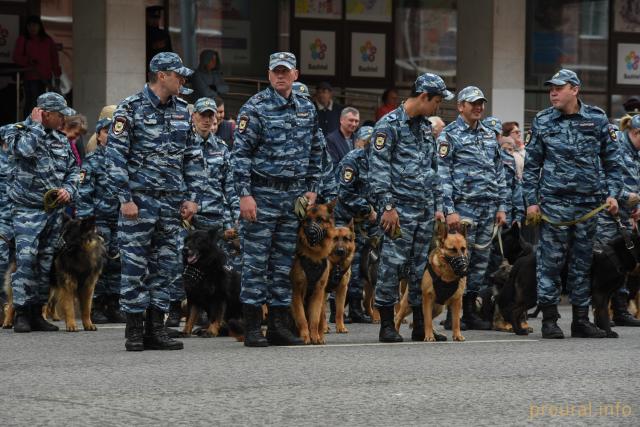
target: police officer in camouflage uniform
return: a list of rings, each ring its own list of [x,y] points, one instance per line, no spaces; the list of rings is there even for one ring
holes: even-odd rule
[[[490,255],[490,248],[481,249],[473,248],[477,244],[482,245],[491,240],[494,226],[505,224],[508,194],[500,150],[494,131],[485,126],[481,121],[487,99],[478,87],[469,86],[462,89],[458,94],[458,107],[459,115],[456,120],[445,127],[438,138],[438,172],[442,185],[444,210],[448,226],[456,230],[464,220],[468,225],[466,236],[469,255],[469,265],[466,290],[463,299],[463,321],[467,329],[486,330],[491,329],[491,323],[480,318],[476,310],[476,299],[485,286],[484,279]]]
[[[430,123],[426,118],[435,113],[443,99],[451,99],[454,95],[447,90],[444,81],[437,75],[426,73],[418,77],[414,84],[409,98],[398,107],[380,119],[374,129],[369,157],[369,180],[380,218],[380,227],[386,235],[382,245],[375,299],[381,317],[380,342],[401,342],[403,339],[394,328],[394,305],[398,300],[399,281],[403,277],[407,277],[409,290],[409,302],[413,308],[414,323],[412,339],[421,341],[425,338],[421,304],[421,279],[428,260],[428,251],[433,232],[435,216],[442,218],[441,207],[440,185],[437,174],[436,151]]]
[[[56,93],[48,92],[38,97],[37,106],[32,113],[28,124],[15,124],[18,131],[11,144],[10,161],[15,167],[7,192],[12,203],[12,216],[16,247],[16,258],[17,270],[12,276],[13,303],[16,311],[14,325],[14,332],[47,331],[57,331],[57,327],[45,321],[42,316],[42,307],[48,300],[50,273],[55,247],[62,224],[63,205],[68,204],[77,197],[77,184],[79,177],[79,170],[67,139],[61,131],[65,116],[74,115],[75,111],[68,107],[63,97]],[[44,197],[47,192],[52,196],[45,206]]]
[[[15,243],[13,237],[13,228],[11,214],[11,203],[8,194],[8,183],[12,174],[12,167],[9,162],[9,154],[10,144],[18,130],[15,124],[11,124],[0,127],[0,278],[4,278],[5,273],[9,265],[10,259],[15,248]],[[4,297],[4,285],[0,290],[0,296]]]
[[[374,127],[364,126],[356,132],[356,141],[366,141],[364,147],[355,149],[347,153],[339,163],[336,173],[338,181],[338,188],[337,201],[334,213],[336,225],[347,226],[353,219],[356,231],[356,248],[351,266],[351,279],[348,290],[349,316],[351,323],[371,323],[372,319],[364,312],[362,304],[363,296],[363,284],[360,274],[360,262],[362,250],[371,234],[376,232],[376,226],[377,214],[371,194],[371,189],[369,183],[369,164],[368,159],[370,148],[369,143]]]
[[[183,219],[190,220],[197,211],[196,201],[204,182],[204,162],[200,148],[190,136],[189,115],[186,102],[176,96],[183,92],[185,79],[194,72],[185,67],[177,53],[162,52],[154,56],[150,63],[150,80],[142,91],[123,100],[116,109],[108,138],[107,153],[111,186],[121,205],[118,231],[121,259],[121,306],[127,317],[126,341],[125,346],[128,351],[141,351],[145,349],[173,350],[183,348],[183,343],[169,338],[164,325],[164,315],[169,309],[168,288],[177,271],[179,230],[181,225],[181,205],[183,209]],[[146,319],[142,315],[146,309]]]
[[[95,150],[88,154],[81,167],[79,187],[79,199],[76,205],[76,216],[81,217],[95,216],[97,229],[104,241],[107,257],[101,274],[95,287],[91,318],[95,324],[114,323],[122,323],[126,320],[119,307],[120,289],[120,261],[117,237],[117,227],[120,202],[117,197],[108,186],[109,177],[106,162],[108,132],[112,122],[110,117],[99,119],[95,127],[97,144]]]
[[[640,211],[638,205],[638,197],[640,190],[640,115],[622,117],[620,124],[621,131],[615,133],[619,141],[620,171],[622,177],[621,186],[622,190],[617,199],[622,202],[618,213],[623,226],[631,228],[640,218]],[[613,311],[612,319],[617,326],[640,326],[640,320],[633,317],[628,310],[629,290],[625,284],[611,296],[611,307]],[[601,212],[598,217],[596,237],[596,242],[602,245],[607,243],[620,235],[617,224],[613,217],[608,212]]]
[[[573,221],[585,215],[599,205],[605,197],[611,214],[618,213],[618,205],[615,197],[620,194],[621,179],[617,137],[603,110],[585,104],[578,98],[580,81],[574,71],[562,69],[545,83],[550,89],[550,99],[552,106],[538,113],[527,136],[526,160],[523,176],[523,191],[527,208],[527,217],[545,213],[552,221]],[[573,320],[571,326],[572,337],[597,338],[605,337],[605,333],[589,321],[588,310],[590,302],[590,271],[597,220],[597,216],[574,225],[557,227],[542,221],[537,256],[538,305],[542,311],[542,338],[564,338],[564,334],[557,324],[558,313],[557,306],[560,300],[561,271],[565,262],[569,261],[567,283],[573,308]],[[600,169],[604,170],[606,185],[606,195],[601,194]]]
[[[287,51],[270,55],[268,76],[271,86],[250,98],[239,111],[232,155],[236,191],[240,199],[242,259],[242,281],[241,298],[245,323],[245,346],[255,346],[299,344],[303,342],[291,333],[290,324],[291,283],[289,275],[295,253],[296,235],[298,220],[294,212],[294,203],[298,197],[305,195],[311,204],[315,203],[320,179],[323,142],[319,136],[316,110],[308,98],[292,91],[292,86],[298,75],[295,56]],[[266,341],[261,332],[262,304],[269,304],[269,322]]]

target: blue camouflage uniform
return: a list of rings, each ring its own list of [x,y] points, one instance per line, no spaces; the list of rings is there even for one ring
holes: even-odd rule
[[[430,123],[425,116],[408,117],[403,104],[377,121],[372,137],[369,158],[369,180],[380,218],[385,210],[396,209],[400,222],[401,236],[395,239],[386,236],[382,245],[376,290],[375,303],[377,307],[389,307],[397,302],[400,278],[408,278],[409,301],[412,306],[421,304],[421,280],[428,258],[428,251],[433,232],[435,211],[440,209],[441,202],[435,145]],[[416,79],[415,86],[418,93],[432,93],[448,99],[452,97],[441,78],[433,74],[425,73]]]
[[[76,216],[81,217],[95,216],[97,229],[104,242],[107,253],[107,258],[101,274],[96,284],[94,295],[94,299],[106,295],[120,295],[121,275],[120,277],[121,268],[117,234],[120,202],[109,185],[109,172],[107,164],[107,147],[98,144],[95,150],[87,156],[81,168],[79,187],[79,199],[76,205]],[[103,129],[111,126],[112,122],[111,118],[102,118],[96,125],[96,135]]]
[[[456,120],[445,127],[438,139],[438,171],[442,186],[444,211],[446,215],[457,213],[462,221],[470,222],[466,236],[469,255],[469,267],[465,294],[474,295],[485,288],[484,278],[490,255],[490,249],[474,249],[475,244],[483,245],[491,239],[496,215],[498,211],[506,212],[509,193],[505,180],[505,175],[501,153],[494,131],[480,121],[474,129],[467,124],[461,115]],[[482,99],[487,100],[479,89],[470,85],[458,93],[458,102],[475,102]]]
[[[294,200],[306,192],[319,192],[323,143],[320,137],[315,107],[307,97],[293,91],[288,99],[284,98],[271,86],[253,96],[239,110],[238,125],[235,131],[232,161],[236,191],[239,197],[252,196],[257,204],[257,222],[241,221],[242,270],[241,303],[254,306],[266,303],[275,307],[289,307],[291,302],[291,284],[289,276],[294,257],[298,219],[294,213]],[[295,56],[285,52],[272,55],[270,59],[270,70],[280,65],[295,69]]]
[[[181,226],[180,209],[182,202],[186,200],[196,202],[204,181],[204,162],[200,148],[190,136],[189,114],[186,102],[172,95],[164,105],[147,84],[142,91],[123,100],[115,110],[107,144],[107,154],[111,185],[121,204],[134,201],[139,211],[137,219],[127,219],[120,213],[118,224],[118,236],[121,258],[121,309],[127,313],[140,313],[151,306],[162,312],[167,312],[169,307],[169,286],[178,278],[176,274],[179,269],[178,246]],[[193,71],[182,65],[180,58],[176,54],[163,52],[155,55],[150,64],[151,72],[173,71],[182,76],[189,76]]]
[[[13,303],[15,307],[23,307],[31,305],[41,305],[47,302],[50,281],[49,277],[54,251],[62,223],[63,206],[57,206],[48,211],[44,210],[43,196],[49,190],[62,188],[68,192],[72,200],[77,199],[77,182],[79,178],[79,170],[66,136],[60,131],[46,128],[39,122],[31,121],[28,125],[17,124],[18,131],[11,144],[10,161],[15,168],[8,186],[8,193],[12,206],[13,227],[16,244],[16,272],[12,274]],[[75,114],[61,95],[50,92],[38,96],[38,107],[45,111],[54,111],[66,116]]]
[[[8,267],[11,256],[15,246],[13,240],[13,223],[11,215],[12,208],[10,200],[8,196],[8,186],[11,179],[13,166],[9,161],[9,152],[12,148],[13,137],[17,134],[20,128],[13,124],[0,127],[0,165],[0,277],[3,278]],[[0,291],[0,295],[4,294],[4,285]]]
[[[526,158],[523,176],[523,190],[526,206],[539,205],[541,212],[554,221],[569,221],[581,217],[602,203],[608,194],[614,197],[620,193],[621,176],[617,137],[602,109],[579,102],[579,110],[576,114],[566,115],[554,108],[548,108],[538,113],[527,136]],[[569,259],[567,284],[573,306],[584,307],[590,304],[590,272],[597,217],[571,226],[554,227],[546,222],[541,223],[540,240],[537,250],[537,266],[538,302],[539,306],[557,305],[560,299],[561,271],[567,258]],[[561,85],[568,83],[579,85],[579,81],[573,72],[569,72],[567,78],[557,79],[564,70],[546,84]],[[606,189],[603,195],[601,181],[601,171],[605,172]]]

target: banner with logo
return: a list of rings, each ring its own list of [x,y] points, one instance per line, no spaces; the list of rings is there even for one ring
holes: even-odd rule
[[[0,63],[13,63],[12,54],[17,39],[19,35],[19,15],[0,15]]]
[[[331,31],[322,31],[300,30],[300,65],[299,69],[302,75],[334,76],[336,72],[335,67],[336,50],[335,43],[335,32]]]
[[[386,78],[386,34],[382,33],[363,33],[353,32],[351,38],[351,77]]]
[[[622,85],[640,85],[640,44],[636,43],[619,43],[617,46],[617,84]]]

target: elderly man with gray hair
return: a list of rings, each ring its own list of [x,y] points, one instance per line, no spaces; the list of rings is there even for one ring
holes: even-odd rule
[[[327,144],[327,149],[331,157],[334,167],[335,168],[346,154],[354,148],[355,137],[355,133],[358,127],[360,120],[359,111],[352,107],[345,107],[342,111],[340,117],[340,127],[326,136]]]

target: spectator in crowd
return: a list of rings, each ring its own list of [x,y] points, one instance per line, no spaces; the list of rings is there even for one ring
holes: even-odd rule
[[[215,131],[215,135],[226,143],[230,151],[233,146],[233,135],[235,128],[235,122],[231,120],[225,120],[225,108],[223,99],[219,97],[215,97],[215,102],[217,106],[216,119],[217,117],[217,131]]]
[[[632,96],[627,100],[623,103],[624,111],[630,115],[634,115],[640,113],[640,98],[636,96]]]
[[[441,132],[444,128],[445,126],[445,122],[438,116],[432,116],[428,119],[431,124],[432,132],[435,139],[437,139]]]
[[[28,69],[23,73],[25,98],[24,107],[24,116],[27,117],[35,106],[38,96],[48,89],[55,90],[59,85],[61,70],[58,57],[58,52],[54,41],[45,31],[40,17],[34,15],[28,17],[23,34],[18,37],[13,54],[13,62]]]
[[[383,92],[382,97],[382,101],[383,105],[378,108],[375,115],[376,121],[391,111],[395,110],[399,105],[399,95],[397,89],[393,88],[388,88]]]
[[[503,123],[502,133],[502,137],[508,137],[512,138],[514,145],[513,153],[512,154],[514,158],[516,166],[516,175],[521,181],[524,167],[524,161],[526,152],[521,130],[520,130],[518,122],[512,121]]]
[[[360,119],[359,112],[358,110],[352,107],[345,107],[340,114],[339,128],[329,134],[326,139],[327,141],[327,149],[334,165],[334,169],[346,154],[353,149],[356,136],[355,133],[358,127]]]
[[[112,119],[113,115],[114,110],[115,112],[116,105],[108,105],[103,107],[98,118],[98,120],[106,118]],[[89,139],[85,147],[86,154],[93,152],[96,148],[98,143],[97,138],[97,134],[94,133]]]
[[[81,137],[87,133],[88,126],[86,117],[81,114],[74,114],[76,115],[66,116],[64,120],[64,126],[62,131],[69,141],[70,145],[78,166],[82,166],[82,163],[86,155],[85,143]]]
[[[146,8],[146,64],[148,65],[152,57],[161,52],[173,52],[170,35],[167,29],[161,29],[160,24],[164,7],[160,6],[151,6]]]
[[[192,87],[194,90],[194,98],[198,99],[204,97],[214,98],[220,95],[226,95],[229,89],[220,70],[220,61],[218,52],[210,49],[205,49],[200,54],[199,64],[191,79]]]
[[[318,123],[324,134],[326,136],[338,129],[340,123],[341,111],[345,107],[333,100],[333,88],[329,82],[321,82],[316,86],[315,103],[318,114]]]

